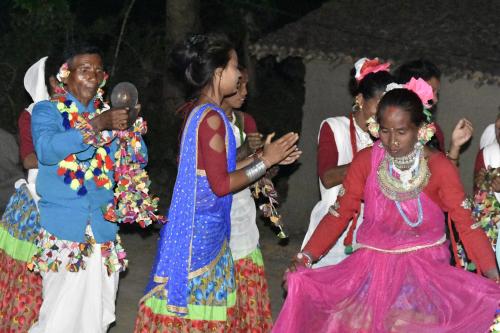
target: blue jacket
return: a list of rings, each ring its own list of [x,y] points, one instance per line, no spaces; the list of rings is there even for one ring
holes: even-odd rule
[[[35,105],[32,116],[32,134],[39,165],[39,171],[36,183],[37,192],[41,198],[39,202],[40,219],[42,227],[60,239],[68,240],[76,242],[84,242],[86,225],[90,223],[96,242],[101,243],[115,239],[118,227],[116,223],[109,222],[104,219],[102,210],[113,200],[113,189],[98,188],[93,180],[84,181],[88,192],[83,196],[79,196],[69,185],[64,183],[64,177],[57,174],[58,163],[71,154],[75,154],[80,161],[91,160],[97,150],[94,146],[83,143],[83,138],[80,132],[73,128],[66,130],[63,125],[63,117],[53,102],[43,101]],[[95,112],[92,100],[86,108],[74,97],[68,93],[66,98],[75,102],[80,113],[85,112]],[[114,155],[118,148],[117,139],[109,144],[111,158],[114,162]],[[113,171],[108,174],[114,186]],[[144,155],[147,156],[146,145],[142,143]]]

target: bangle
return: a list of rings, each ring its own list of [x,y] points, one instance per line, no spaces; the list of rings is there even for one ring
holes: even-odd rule
[[[256,181],[260,178],[265,175],[267,169],[265,164],[261,159],[257,159],[250,164],[246,167],[244,168],[245,174],[247,177],[250,183],[252,183]]]
[[[458,161],[459,160],[459,156],[455,158],[452,158],[450,155],[449,151],[447,152],[446,153],[446,157],[450,160],[454,161]]]
[[[311,268],[312,266],[313,261],[311,256],[308,254],[304,252],[299,252],[296,256],[296,258],[308,268]]]

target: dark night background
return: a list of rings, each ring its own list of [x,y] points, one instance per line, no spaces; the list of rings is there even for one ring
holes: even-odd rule
[[[153,191],[162,197],[162,206],[167,207],[175,177],[178,134],[181,120],[174,112],[182,103],[186,94],[168,70],[168,53],[171,46],[192,32],[225,32],[237,47],[241,62],[251,70],[250,95],[244,108],[256,118],[260,131],[265,134],[275,130],[279,134],[292,130],[300,131],[302,114],[304,66],[301,61],[291,58],[279,63],[271,57],[257,61],[249,55],[248,46],[259,38],[319,7],[325,1],[317,0],[298,1],[276,0],[247,1],[243,0],[105,0],[72,1],[60,0],[1,0],[0,7],[0,127],[16,135],[18,115],[31,101],[23,86],[24,73],[35,61],[46,55],[63,53],[65,45],[77,41],[87,41],[100,47],[104,54],[104,62],[108,73],[114,72],[107,84],[108,92],[119,81],[130,81],[138,87],[144,118],[149,122],[149,132],[145,138],[150,152],[149,170],[153,183]],[[277,180],[279,188],[285,189],[287,175],[291,171],[284,168]],[[116,59],[115,55],[122,25],[124,30]]]

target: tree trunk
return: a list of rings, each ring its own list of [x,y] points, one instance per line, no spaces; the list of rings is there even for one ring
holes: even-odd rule
[[[174,45],[182,41],[189,35],[199,31],[200,23],[200,0],[166,0],[166,23],[165,21],[166,31],[165,39],[166,47],[166,61],[169,62],[169,55]],[[167,110],[172,112],[181,105],[185,97],[181,87],[183,85],[176,81],[173,75],[167,69],[164,79],[164,87],[163,92]]]
[[[245,33],[242,45],[243,45],[243,54],[244,60],[249,78],[249,81],[247,85],[248,91],[251,96],[257,92],[257,85],[256,68],[255,57],[252,56],[250,52],[250,46],[254,39],[256,25],[251,11],[246,11],[242,9],[240,12],[240,14],[244,23],[244,29]]]

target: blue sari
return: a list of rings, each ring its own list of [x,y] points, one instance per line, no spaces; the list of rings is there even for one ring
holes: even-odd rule
[[[229,121],[220,107],[210,104],[205,104],[193,110],[186,123],[182,138],[179,167],[168,217],[168,223],[162,228],[156,257],[144,300],[153,295],[162,299],[161,312],[179,316],[190,316],[188,306],[198,301],[203,304],[202,299],[212,292],[212,298],[227,301],[229,291],[234,288],[234,277],[233,266],[229,250],[230,224],[232,193],[222,197],[215,196],[205,174],[197,171],[198,143],[198,128],[207,111],[215,110],[223,119],[226,132],[227,167],[229,172],[234,171],[236,166],[236,145]],[[224,283],[215,284],[210,281],[215,275],[208,276],[209,270],[218,275],[227,275]],[[193,295],[193,290],[203,277],[208,278],[205,282],[208,286]]]

